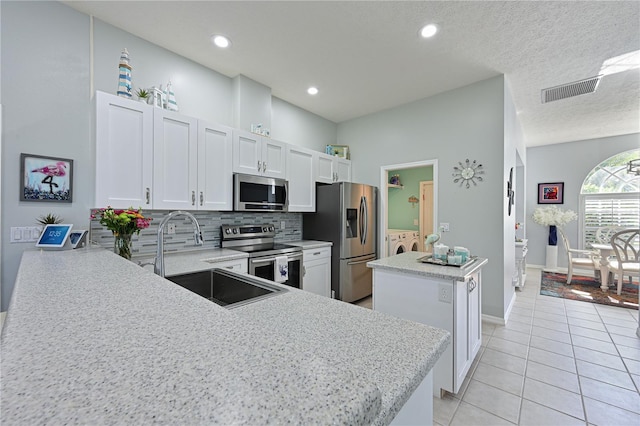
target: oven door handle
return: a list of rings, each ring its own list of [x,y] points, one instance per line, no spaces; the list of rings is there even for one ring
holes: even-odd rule
[[[267,257],[269,258],[249,259],[249,262],[253,264],[268,263],[274,262],[276,259],[276,257]],[[293,261],[302,259],[302,254],[300,253],[301,254],[287,255],[287,260],[289,261]]]

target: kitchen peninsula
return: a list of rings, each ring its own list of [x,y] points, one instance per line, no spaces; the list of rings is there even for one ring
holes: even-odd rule
[[[481,269],[489,260],[478,257],[462,266],[444,266],[420,262],[426,253],[412,251],[370,262],[366,265],[373,268],[373,306],[374,310],[448,330],[452,335],[452,345],[448,346],[434,369],[433,387],[435,396],[441,395],[443,390],[457,394],[481,344]]]
[[[426,400],[423,393],[418,405],[431,405],[431,369],[451,340],[448,332],[292,288],[282,294],[232,309],[225,309],[103,249],[88,248],[64,252],[30,251],[24,252],[2,337],[1,424],[147,424],[151,423],[182,424],[389,424],[401,416],[427,382],[429,390]],[[204,250],[202,259],[212,258]]]

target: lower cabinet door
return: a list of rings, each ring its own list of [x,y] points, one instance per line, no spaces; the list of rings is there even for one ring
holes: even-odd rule
[[[331,270],[330,259],[321,259],[317,260],[307,261],[304,264],[305,273],[303,279],[303,290],[327,297],[331,297]]]

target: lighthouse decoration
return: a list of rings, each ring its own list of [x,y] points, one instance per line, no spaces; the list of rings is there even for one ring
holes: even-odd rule
[[[169,81],[166,87],[165,93],[166,105],[164,105],[165,108],[172,111],[178,111],[178,106],[176,102],[171,81],[169,79]]]
[[[121,53],[119,68],[119,82],[118,86],[117,95],[126,98],[132,98],[131,72],[132,68],[129,64],[129,54],[126,48]]]

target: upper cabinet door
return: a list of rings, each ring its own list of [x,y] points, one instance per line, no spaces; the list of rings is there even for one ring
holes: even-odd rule
[[[111,206],[117,208],[140,207],[148,209],[152,207],[152,200],[151,196],[153,176],[153,107],[139,102],[126,99],[102,92],[96,92],[96,181],[94,207],[104,207]]]
[[[335,158],[335,162],[336,180],[342,182],[351,182],[351,161],[349,160],[339,158]]]
[[[248,132],[240,130],[233,130],[233,172],[238,173],[242,173],[256,175],[262,175],[262,163],[261,136]]]
[[[335,180],[334,169],[333,165],[334,161],[333,157],[327,154],[321,153],[316,153],[317,164],[316,181],[324,183],[333,183]]]
[[[314,212],[316,209],[315,184],[315,172],[314,152],[305,148],[289,145],[287,148],[287,179],[289,183],[289,190],[288,199],[289,203],[288,212]]]
[[[197,169],[198,165],[197,138],[197,120],[171,111],[156,109],[154,113],[154,171],[153,208],[174,210],[181,209],[189,209],[193,210],[197,208]]]
[[[232,129],[226,126],[210,124],[199,120],[198,125],[198,187],[197,202],[199,210],[208,210],[229,211],[233,208],[232,199]]]
[[[263,175],[269,177],[285,179],[286,177],[286,160],[287,154],[286,150],[287,144],[267,138],[262,138],[262,161],[263,165],[262,167]]]

